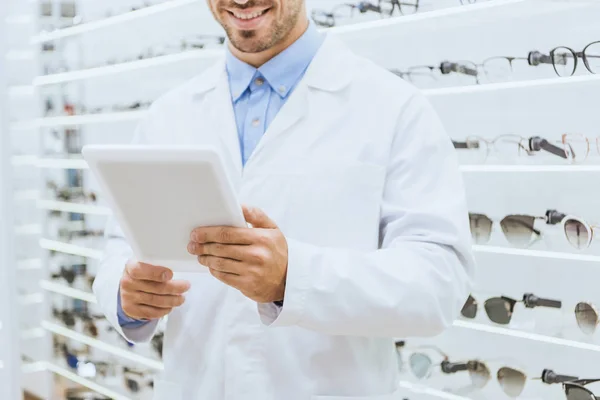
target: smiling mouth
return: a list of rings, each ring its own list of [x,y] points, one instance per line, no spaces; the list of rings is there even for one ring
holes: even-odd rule
[[[271,9],[269,8],[267,9],[261,10],[250,13],[244,13],[236,11],[227,10],[230,15],[236,18],[244,21],[248,21],[253,20],[259,18],[265,14]]]

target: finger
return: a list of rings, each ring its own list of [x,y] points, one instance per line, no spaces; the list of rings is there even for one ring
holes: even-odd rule
[[[228,273],[212,269],[209,268],[209,271],[213,277],[214,277],[227,285],[239,290],[243,287],[243,283],[242,278],[238,275]]]
[[[131,263],[127,264],[125,272],[134,279],[139,280],[144,280],[158,282],[166,282],[172,279],[173,275],[172,271],[165,267],[142,263],[136,262],[138,263]]]
[[[208,255],[202,255],[198,257],[199,263],[211,269],[230,274],[238,275],[242,272],[242,268],[244,264],[239,261],[226,258],[219,257]]]
[[[169,309],[180,306],[185,302],[184,296],[178,295],[165,295],[153,294],[145,292],[129,292],[124,294],[123,293],[123,298],[134,303],[138,305],[146,305],[151,306],[157,308],[167,308]]]
[[[274,229],[278,228],[276,223],[268,217],[266,213],[260,209],[247,206],[242,206],[244,216],[246,221],[251,224],[253,228]]]
[[[207,227],[195,228],[192,232],[190,236],[191,241],[201,243],[219,243],[245,245],[255,243],[257,235],[251,228],[238,228],[232,227],[221,226],[217,227]]]
[[[121,287],[123,291],[128,291],[133,292],[140,291],[153,294],[166,295],[180,295],[186,292],[190,289],[191,285],[189,281],[181,280],[173,280],[162,283],[150,281],[135,280],[130,277],[124,276],[121,282]]]
[[[216,243],[204,243],[190,242],[188,245],[188,253],[195,255],[209,255],[241,261],[251,245],[239,245]]]
[[[136,305],[132,311],[127,313],[128,317],[138,320],[149,320],[158,319],[163,317],[170,313],[171,309],[158,308],[146,305]]]

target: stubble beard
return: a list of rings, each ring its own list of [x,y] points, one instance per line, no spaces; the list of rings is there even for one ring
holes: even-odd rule
[[[238,50],[244,53],[257,53],[265,51],[275,46],[286,38],[298,22],[300,12],[300,8],[294,8],[282,22],[276,22],[269,28],[269,32],[263,37],[257,37],[257,31],[236,31],[228,26],[223,26],[231,44]]]

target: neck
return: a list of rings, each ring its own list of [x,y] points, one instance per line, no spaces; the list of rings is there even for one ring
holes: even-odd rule
[[[258,68],[279,54],[286,49],[302,36],[307,30],[309,23],[308,19],[305,14],[305,12],[301,12],[301,16],[295,26],[283,40],[272,47],[262,52],[256,53],[248,53],[242,52],[229,43],[229,49],[234,56],[240,60],[256,68]]]

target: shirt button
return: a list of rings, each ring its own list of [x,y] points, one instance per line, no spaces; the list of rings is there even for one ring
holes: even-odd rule
[[[283,86],[279,86],[278,90],[281,94],[282,93],[286,91],[286,87],[282,85]]]
[[[257,127],[258,127],[258,126],[260,122],[261,121],[257,118],[256,118],[252,120],[252,126]]]
[[[258,86],[260,86],[264,84],[264,79],[261,77],[259,77],[255,79],[255,84]]]

